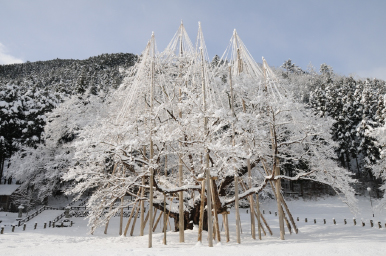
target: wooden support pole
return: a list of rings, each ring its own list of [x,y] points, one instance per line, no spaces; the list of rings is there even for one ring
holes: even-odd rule
[[[170,219],[169,221],[170,211],[173,201],[174,197],[171,197],[170,200],[170,207],[169,211],[167,215],[167,221],[169,225],[170,230],[171,230]]]
[[[198,241],[202,242],[202,233],[203,229],[204,213],[205,194],[205,180],[202,180],[201,189],[201,194],[200,211],[199,224],[198,237]]]
[[[216,236],[218,242],[221,242],[221,238],[220,233],[218,219],[217,209],[215,203],[215,193],[214,189],[216,189],[215,186],[215,182],[212,177],[211,182],[212,197],[213,205],[214,222],[215,238]]]
[[[283,195],[280,192],[280,196],[282,205],[286,211],[286,212],[288,215],[291,222],[291,224],[292,224],[296,234],[298,234],[298,229],[296,225],[292,215],[287,205],[287,204],[284,199]]]
[[[277,202],[277,206],[279,214],[279,220],[280,234],[280,238],[281,240],[285,240],[284,235],[285,235],[284,226],[284,215],[283,210],[281,204],[280,195],[281,191],[280,190],[281,186],[280,179],[277,179],[275,184],[276,188]],[[278,176],[280,175],[279,158],[276,157],[276,164],[275,171],[275,175]]]
[[[153,216],[153,193],[154,170],[151,165],[149,169],[150,173],[150,179],[149,183],[150,187],[149,200],[149,215],[151,219],[150,218],[149,227],[149,235],[148,248],[152,248],[152,238]],[[151,114],[153,117],[154,93],[154,89],[155,83],[154,79],[155,73],[155,41],[154,32],[152,35],[152,50],[151,73],[150,102]],[[153,141],[152,137],[153,137],[153,125],[154,120],[150,120],[150,164],[152,165],[153,163],[154,152]]]
[[[207,146],[204,147],[205,153],[205,163],[206,183],[207,199],[208,233],[208,243],[209,247],[213,247],[213,225],[211,213],[212,212],[212,208],[210,182],[209,156],[209,150]],[[206,91],[205,70],[204,63],[205,63],[203,51],[203,45],[200,45],[201,65],[202,71],[202,75],[201,79],[202,83],[202,97],[203,101],[204,123],[204,130],[205,134],[208,134],[208,118],[206,115]],[[199,30],[201,34],[201,26],[199,23]]]
[[[292,234],[291,226],[286,216],[285,217],[285,213],[283,213],[283,216],[285,221],[290,234]]]
[[[238,186],[238,177],[236,173],[234,178],[235,182],[235,200],[236,218],[236,231],[237,243],[241,243],[240,233],[241,229],[240,224],[239,218],[240,219],[239,213],[239,209]]]
[[[179,191],[181,192],[178,192],[179,198],[179,242],[182,243],[184,242],[184,204],[183,191]],[[182,187],[183,183],[183,166],[181,157],[179,154],[178,169],[178,174],[179,180],[178,178],[179,186]],[[181,88],[179,88],[179,100],[181,104]],[[179,114],[180,120],[182,117],[182,112],[180,109]],[[179,142],[179,147],[182,148],[182,144],[183,143]]]
[[[249,198],[250,200],[250,207],[251,205],[254,210],[256,206],[256,213],[253,209],[253,211],[251,211],[257,219],[258,221],[258,229],[260,229],[262,226],[260,222],[260,215],[262,216],[259,205],[258,194],[256,196],[256,205],[253,196]],[[247,187],[245,183],[241,180],[240,179],[240,184],[241,186],[244,190],[245,192],[247,189]],[[261,230],[257,231],[259,232],[259,240],[261,240]],[[255,223],[254,221],[253,219],[253,223]]]
[[[153,229],[154,221],[158,210],[159,209],[155,208],[154,214],[153,214],[151,219],[152,221],[151,225],[152,227],[152,231]]]
[[[251,195],[249,196],[250,206],[250,211],[251,229],[251,235],[253,239],[256,239],[255,222],[254,212],[253,201],[253,195]],[[248,178],[249,188],[252,188],[252,184],[251,169],[250,160],[248,157],[247,162]],[[260,233],[259,238],[261,241],[261,231],[259,231]],[[245,106],[244,108],[244,113],[245,111]],[[259,227],[258,228],[259,230]]]
[[[153,231],[154,233],[156,229],[160,220],[163,215],[164,212],[161,211],[153,227]]]
[[[296,225],[292,215],[287,205],[285,200],[284,199],[283,195],[280,193],[279,197],[281,202],[282,208],[282,210],[283,214],[285,209],[290,219],[291,223],[292,224],[296,234],[298,233],[298,229]],[[273,192],[276,198],[278,198],[277,194],[276,193],[276,187],[272,181],[271,180],[269,181]],[[264,161],[263,159],[262,162],[263,168],[266,174],[269,175],[269,173],[265,166]],[[284,207],[284,208],[283,210],[283,205]],[[271,212],[270,213],[271,215]]]
[[[261,223],[261,219],[260,221],[261,215],[259,201],[259,196],[260,195],[256,194],[256,206],[257,214],[257,218],[258,224],[257,222],[258,228],[258,234],[259,240],[262,240],[261,231],[262,226]],[[254,201],[252,196],[252,206],[254,205]],[[264,233],[266,236],[265,230]],[[255,208],[253,207],[252,207],[253,209]]]
[[[133,236],[133,234],[136,222],[138,215],[138,213],[140,209],[140,207],[137,207],[137,208],[134,218],[133,224],[131,229],[130,236]]]
[[[234,185],[235,191],[235,203],[236,217],[236,231],[237,243],[241,244],[240,234],[241,226],[240,228],[239,206],[238,189],[239,191],[238,184],[239,186],[238,175],[236,168],[235,170],[235,174],[234,179],[235,187]],[[232,83],[232,68],[233,67],[229,66],[229,81],[230,89],[231,101],[231,105],[232,117],[235,117],[234,104],[233,86]],[[235,146],[235,130],[234,123],[232,123],[232,145]]]
[[[272,231],[269,226],[266,220],[263,215],[264,214],[260,214],[261,220],[263,220],[263,222],[267,228],[271,236],[273,235]],[[258,218],[257,212],[256,214],[255,212],[255,217]],[[262,225],[261,225],[262,227],[264,226]],[[256,205],[255,206],[256,208]]]
[[[260,227],[261,231],[265,234],[263,235],[266,236],[266,232],[262,224],[261,223],[260,221]]]
[[[168,227],[167,228],[168,223],[167,225],[166,212],[166,196],[164,192],[164,224],[163,228],[164,236],[163,242],[165,246],[167,244],[166,239],[166,231]]]
[[[164,202],[164,210],[163,229],[164,236],[163,237],[163,244],[166,245],[167,243],[166,235],[167,227],[167,222],[166,205],[166,197],[165,193],[163,193],[164,199],[163,204]],[[166,158],[165,163],[167,160]]]
[[[136,208],[140,206],[137,205],[137,203],[140,204],[138,203],[140,202],[135,202],[134,204],[128,220],[124,231],[124,236],[126,236],[131,220],[133,216],[133,214]],[[140,192],[141,189],[140,188],[137,194],[137,198],[139,196]]]
[[[123,223],[123,202],[124,198],[122,195],[121,199],[121,203],[120,218],[119,233],[120,237],[122,235]]]
[[[209,155],[207,151],[207,166],[208,168],[206,170],[206,181],[207,201],[207,211],[208,231],[208,239],[209,247],[213,247],[213,224],[212,209],[210,181],[210,177],[209,160]]]
[[[140,226],[143,228],[142,233],[144,233],[144,230],[146,226],[146,224],[149,218],[150,211],[148,211],[145,218],[143,225]]]
[[[144,212],[145,207],[144,206],[144,200],[141,200],[140,203],[140,236],[143,236],[144,234],[144,223],[145,217]],[[144,187],[141,187],[141,198],[144,198],[145,194],[144,196],[145,191]],[[145,186],[145,177],[142,177],[142,186]],[[144,145],[144,150],[145,152],[146,148]]]
[[[167,239],[166,235],[167,227],[167,222],[166,205],[166,195],[167,194],[163,193],[163,200],[164,210],[163,227],[163,244],[166,245],[167,245]],[[168,174],[167,172],[168,168],[168,155],[165,155],[165,159],[164,170],[165,180]],[[165,150],[167,149],[165,146]]]
[[[228,243],[230,240],[229,229],[228,216],[228,212],[224,212],[222,213],[223,219],[223,220],[225,228],[226,242]]]

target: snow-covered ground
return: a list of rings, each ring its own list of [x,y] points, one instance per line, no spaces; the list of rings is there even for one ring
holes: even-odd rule
[[[6,226],[4,234],[0,236],[0,251],[2,255],[160,255],[212,255],[305,255],[309,256],[316,255],[386,255],[384,244],[386,237],[386,214],[376,214],[373,219],[369,199],[361,197],[358,202],[361,213],[356,216],[357,226],[353,224],[353,215],[347,207],[337,198],[320,199],[316,201],[307,201],[299,200],[287,201],[299,229],[299,234],[286,234],[286,240],[280,241],[279,236],[278,222],[275,213],[275,201],[263,202],[262,207],[265,211],[265,216],[273,231],[273,237],[268,234],[261,241],[252,239],[250,233],[249,215],[246,213],[246,209],[241,209],[242,227],[241,245],[235,242],[235,219],[233,210],[229,217],[231,234],[229,243],[222,242],[217,244],[212,248],[207,247],[206,232],[204,235],[203,244],[197,243],[197,229],[185,232],[185,243],[179,243],[178,232],[167,231],[167,245],[162,244],[162,235],[160,225],[153,236],[153,248],[147,248],[148,240],[147,232],[148,228],[145,228],[145,236],[139,237],[139,223],[137,222],[135,231],[133,236],[129,236],[130,228],[127,237],[118,236],[118,228],[119,218],[113,218],[109,225],[108,235],[103,235],[103,228],[98,229],[93,236],[88,233],[87,220],[80,218],[71,218],[75,223],[71,228],[51,228],[43,229],[43,223],[53,219],[63,211],[46,211],[29,222],[25,232],[18,226],[12,234],[10,226]],[[3,223],[12,221],[17,215],[1,212],[0,217]],[[370,228],[370,220],[374,220],[374,227]],[[33,226],[36,221],[39,226],[34,231]],[[378,229],[378,221],[382,222],[382,228]],[[223,240],[226,236],[223,229],[221,233]],[[361,218],[366,223],[364,228],[361,224]],[[323,219],[327,220],[327,224],[323,224]],[[347,218],[347,226],[343,223]],[[337,224],[333,224],[334,217]],[[308,218],[307,224],[304,219]],[[218,220],[222,220],[221,215]],[[300,221],[296,221],[297,216]]]

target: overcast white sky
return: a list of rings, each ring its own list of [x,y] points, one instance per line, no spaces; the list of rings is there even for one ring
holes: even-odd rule
[[[279,66],[288,58],[305,70],[310,62],[317,68],[323,63],[330,65],[337,73],[346,75],[353,74],[386,79],[386,0],[302,0],[264,1],[230,0],[208,1],[194,0],[189,1],[155,0],[121,1],[115,0],[33,0],[0,0],[0,64],[55,59],[53,58],[76,59],[83,59],[104,53],[128,52],[138,54],[144,49],[152,31],[155,32],[159,51],[163,49],[175,33],[182,19],[193,42],[197,33],[197,22],[201,21],[210,57],[223,54],[235,27],[254,58],[259,62],[263,55],[271,66]]]

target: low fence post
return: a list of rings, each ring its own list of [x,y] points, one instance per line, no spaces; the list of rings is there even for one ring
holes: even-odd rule
[[[47,224],[48,223],[44,222],[44,229],[46,229]]]
[[[26,224],[24,224],[23,226],[23,230],[24,232],[26,228]]]
[[[37,222],[35,222],[34,227],[35,230],[37,227]]]
[[[307,218],[305,218],[305,222],[307,223]]]
[[[373,220],[370,220],[370,224],[372,228],[373,226]]]
[[[49,227],[51,227],[51,221],[49,221]]]
[[[314,224],[316,224],[316,219],[314,219]]]
[[[336,221],[334,217],[333,220],[334,225],[336,225]]]
[[[357,219],[353,218],[354,225],[356,225],[356,220]]]
[[[378,226],[380,230],[382,226],[381,227],[381,222],[378,222]]]
[[[12,231],[13,233],[15,229],[15,225],[12,225]]]
[[[4,232],[4,226],[2,226],[1,229],[0,233],[3,234]]]
[[[326,224],[326,219],[324,219],[324,224]]]
[[[344,223],[346,226],[347,222],[346,219],[344,219]]]

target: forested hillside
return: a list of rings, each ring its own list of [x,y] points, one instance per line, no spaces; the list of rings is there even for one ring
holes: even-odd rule
[[[116,54],[104,54],[84,60],[68,60],[58,59],[46,61],[30,62],[20,64],[4,65],[0,65],[0,181],[2,179],[5,160],[24,146],[34,147],[43,142],[42,137],[47,118],[47,113],[49,112],[64,100],[68,99],[72,95],[93,94],[97,94],[101,91],[107,93],[112,90],[116,89],[123,79],[123,75],[119,71],[119,69],[126,69],[135,63],[137,56],[129,53],[118,53]]]
[[[332,137],[339,145],[335,150],[337,158],[342,167],[349,169],[361,183],[356,187],[362,194],[368,186],[373,188],[379,197],[379,190],[377,189],[381,180],[374,176],[372,170],[373,165],[380,159],[380,152],[381,146],[372,135],[372,131],[376,128],[382,127],[385,123],[386,111],[385,106],[386,82],[375,78],[361,79],[343,76],[334,73],[333,68],[325,64],[321,65],[318,71],[313,68],[305,71],[297,67],[291,60],[287,60],[282,66],[283,70],[278,71],[284,79],[288,80],[294,87],[293,92],[299,100],[313,109],[315,114],[321,117],[329,116],[333,118],[335,122],[331,128]]]

